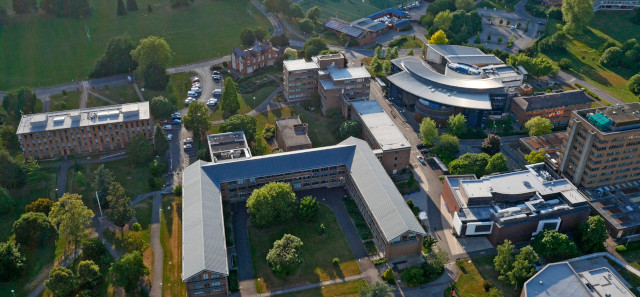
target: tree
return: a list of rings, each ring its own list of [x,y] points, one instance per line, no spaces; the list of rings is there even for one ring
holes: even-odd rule
[[[144,238],[143,233],[139,231],[128,231],[124,233],[123,242],[123,247],[130,253],[136,251],[143,253],[147,249],[148,245]]]
[[[5,94],[4,98],[2,101],[2,105],[6,112],[8,121],[12,123],[18,123],[20,120],[22,114],[30,114],[35,112],[35,107],[37,99],[35,94],[29,88],[25,87],[19,87],[21,88],[14,89]]]
[[[156,124],[154,133],[153,138],[153,150],[156,155],[158,155],[163,156],[169,149],[169,143],[166,135],[164,131],[159,124]]]
[[[219,130],[221,133],[239,131],[243,131],[248,142],[250,143],[254,141],[256,137],[257,121],[255,118],[248,115],[234,115],[227,119],[224,123],[220,125]]]
[[[558,63],[558,65],[561,69],[566,70],[570,69],[571,67],[571,61],[567,58],[562,58]]]
[[[52,224],[58,231],[61,238],[64,238],[73,242],[76,249],[77,249],[79,240],[85,233],[86,229],[91,223],[94,215],[92,211],[85,206],[82,201],[82,196],[77,194],[65,193],[53,206],[49,215],[49,219]]]
[[[23,184],[24,184],[25,180],[24,172],[23,168],[5,149],[0,152],[0,168],[2,168],[3,174],[0,174],[0,187],[10,188],[14,188]]]
[[[77,273],[78,283],[81,288],[91,289],[96,285],[99,280],[101,275],[100,270],[98,265],[96,265],[94,261],[88,260],[84,260],[79,263],[77,267]]]
[[[151,62],[146,66],[142,68],[142,76],[144,80],[144,86],[149,89],[153,90],[160,91],[164,90],[169,82],[169,76],[167,73],[165,66],[154,62]]]
[[[433,145],[434,142],[438,136],[438,130],[437,130],[435,121],[428,117],[424,117],[420,125],[420,137],[423,143],[424,144],[429,146]]]
[[[445,265],[449,262],[449,257],[447,253],[436,246],[434,246],[431,252],[425,256],[426,262],[422,265],[427,276],[435,275],[439,275],[443,273]]]
[[[109,188],[109,193],[107,197],[107,201],[109,202],[109,208],[105,212],[107,218],[117,226],[121,228],[121,233],[123,228],[129,220],[135,216],[135,210],[131,206],[131,202],[130,197],[126,196],[124,188],[117,182],[113,182]]]
[[[510,55],[506,61],[513,66],[522,66],[528,71],[531,76],[538,77],[548,75],[553,70],[553,66],[552,61],[547,58],[542,56],[534,58],[530,58],[522,53],[515,55]]]
[[[437,0],[427,6],[427,13],[432,13],[435,17],[439,12],[447,10],[454,11],[456,10],[455,1],[447,0]]]
[[[243,46],[248,47],[249,47],[255,43],[256,38],[253,31],[249,28],[245,28],[241,31],[240,36],[241,42]]]
[[[270,38],[270,42],[271,42],[273,46],[278,47],[285,47],[289,46],[289,40],[285,35],[281,34],[279,35],[274,35]]]
[[[122,1],[124,0],[117,0],[117,14],[118,16],[122,16],[127,14],[124,2]]]
[[[15,13],[18,14],[23,14],[28,13],[35,12],[39,9],[38,8],[36,1],[32,0],[12,0],[12,7]]]
[[[382,282],[376,282],[371,284],[367,287],[366,286],[361,288],[360,291],[360,297],[387,297],[392,294],[392,290],[390,286]]]
[[[362,134],[362,129],[358,121],[354,120],[349,120],[345,121],[340,125],[339,132],[340,137],[344,139],[351,137],[358,137]]]
[[[235,114],[240,107],[238,99],[238,94],[235,83],[230,76],[225,79],[224,90],[221,99],[221,108],[225,113],[230,114]]]
[[[266,29],[264,27],[260,26],[256,26],[253,30],[254,35],[256,40],[259,41],[264,41],[268,33]]]
[[[296,197],[292,190],[291,185],[287,183],[277,182],[272,182],[258,189],[254,190],[250,197],[248,198],[247,203],[248,212],[251,217],[251,221],[257,228],[264,228],[270,225],[287,222],[294,216],[297,204]]]
[[[401,271],[401,277],[404,282],[405,283],[409,286],[412,287],[417,286],[426,282],[426,280],[424,276],[424,271],[421,267],[417,266],[416,267],[412,267],[405,269]]]
[[[40,166],[36,160],[32,157],[28,157],[23,165],[24,171],[26,175],[27,179],[27,183],[31,185],[36,185],[42,181],[47,179],[48,177],[40,170]]]
[[[88,76],[94,78],[129,72],[137,67],[137,63],[133,59],[131,53],[135,48],[135,44],[133,40],[127,33],[110,39],[105,50],[105,52],[96,62],[94,68]]]
[[[193,133],[193,135],[199,139],[204,139],[204,136],[211,126],[208,116],[210,111],[204,103],[197,101],[189,105],[187,114],[183,118],[183,123],[185,128]]]
[[[88,238],[82,241],[82,259],[88,260],[92,260],[95,262],[101,260],[103,256],[107,254],[107,251],[105,246],[102,242],[97,236],[92,238]]]
[[[381,278],[385,281],[390,284],[395,284],[395,281],[394,272],[392,268],[388,268],[381,276]]]
[[[306,17],[314,22],[318,22],[322,14],[322,13],[321,9],[317,6],[313,6],[315,7],[311,7],[306,13]]]
[[[49,199],[45,198],[40,198],[35,201],[25,206],[25,212],[36,212],[43,213],[47,217],[53,205],[53,201]]]
[[[459,150],[459,140],[456,136],[449,134],[442,134],[436,141],[433,151],[440,156],[447,158],[452,159],[458,154]]]
[[[142,256],[140,252],[136,251],[131,253],[128,253],[117,259],[112,263],[109,270],[113,283],[124,288],[126,292],[131,292],[137,289],[141,277],[149,274],[149,269],[144,265]]]
[[[293,60],[298,59],[298,55],[296,50],[288,47],[284,51],[284,56],[283,54],[284,59],[289,60]]]
[[[433,34],[429,40],[429,44],[446,44],[450,41],[447,38],[446,34],[442,30],[438,30],[437,32]]]
[[[269,153],[269,147],[265,141],[262,137],[257,137],[255,143],[251,148],[251,151],[252,155],[257,156],[265,155]]]
[[[472,153],[466,153],[457,159],[451,162],[449,167],[451,174],[474,174],[478,177],[483,176],[490,159],[489,155],[482,153],[478,154]]]
[[[456,0],[455,3],[455,5],[456,9],[461,10],[467,11],[467,12],[472,10],[474,6],[474,1],[472,0]]]
[[[504,240],[503,244],[497,246],[497,254],[493,260],[494,266],[495,271],[499,274],[501,278],[507,275],[507,273],[511,271],[513,267],[515,260],[514,255],[514,251],[515,247],[510,240]]]
[[[577,240],[579,248],[585,253],[592,253],[604,251],[605,248],[603,243],[604,243],[608,236],[607,229],[604,221],[601,216],[592,216],[587,219],[588,220],[579,226],[577,234]]]
[[[173,110],[173,104],[166,98],[162,96],[157,96],[152,98],[150,102],[150,111],[152,116],[156,119],[162,119],[170,117]]]
[[[525,156],[525,160],[526,160],[528,164],[534,164],[544,162],[544,161],[546,157],[546,152],[545,150],[541,150],[539,151],[532,151],[526,155]]]
[[[131,53],[132,58],[138,63],[139,69],[143,69],[153,62],[166,68],[171,59],[171,48],[164,38],[153,36],[148,37],[140,40],[139,44]]]
[[[129,162],[134,165],[139,166],[145,165],[149,163],[153,157],[153,149],[152,145],[148,139],[142,134],[136,134],[130,138],[126,146],[125,150],[128,157]]]
[[[108,206],[106,198],[109,192],[109,188],[115,180],[113,173],[109,169],[105,168],[104,164],[101,164],[93,173],[91,184],[92,192],[96,192],[102,206],[106,208]]]
[[[481,151],[488,154],[489,155],[493,155],[500,152],[501,142],[501,140],[499,136],[493,134],[489,134],[485,140],[483,142],[481,147]]]
[[[305,59],[310,60],[312,56],[316,55],[320,52],[324,50],[328,50],[327,44],[326,44],[325,40],[320,37],[312,37],[307,40],[304,45],[303,48],[304,55]]]
[[[627,88],[634,94],[638,96],[640,96],[640,73],[635,75],[630,78],[627,84]],[[637,10],[640,11],[640,9]]]
[[[451,27],[453,20],[453,15],[450,10],[446,10],[439,13],[438,13],[434,19],[433,26],[437,29],[443,31],[447,31]]]
[[[11,211],[15,205],[16,204],[12,197],[10,195],[7,189],[3,187],[0,187],[0,214],[3,214]]]
[[[512,270],[507,273],[506,277],[511,285],[513,285],[516,289],[524,283],[528,279],[533,276],[536,272],[534,265],[538,260],[538,256],[532,247],[528,246],[521,249],[519,253],[515,258],[513,265]]]
[[[383,59],[384,57],[382,55],[382,48],[380,45],[376,47],[374,51],[374,58]]]
[[[138,6],[136,0],[127,0],[127,10],[130,11],[136,11],[138,10]]]
[[[297,19],[304,18],[305,14],[302,7],[298,3],[294,3],[290,6],[289,13],[290,17],[294,19]]]
[[[460,114],[452,115],[450,116],[447,122],[447,126],[449,133],[449,134],[454,135],[458,137],[460,137],[465,134],[467,128],[467,124],[465,116],[459,113]]]
[[[7,281],[15,278],[19,276],[22,270],[25,266],[26,259],[21,253],[19,244],[14,244],[13,240],[10,240],[6,242],[0,242],[0,281]]]
[[[568,259],[577,256],[577,249],[575,243],[569,239],[567,235],[554,230],[544,230],[544,232],[539,232],[534,238],[532,245],[535,251],[540,255],[549,261],[553,262]]]
[[[509,169],[507,165],[507,159],[502,153],[498,153],[494,155],[493,154],[489,160],[485,170],[485,174],[492,174],[492,173],[508,171]]]
[[[49,220],[45,214],[38,212],[28,212],[23,214],[22,214],[20,218],[14,222],[12,231],[15,235],[15,241],[23,246],[37,247],[42,245],[50,240],[55,238],[55,229],[51,224]]]
[[[398,56],[398,47],[394,46],[394,47],[389,48],[388,52],[386,53],[385,58],[388,60],[392,60],[397,58]]]
[[[18,140],[18,138],[16,134],[16,130],[17,129],[12,126],[8,125],[3,125],[1,126],[0,127],[0,148],[1,150],[3,145],[5,149],[10,150],[18,149],[20,148],[20,144]]]
[[[302,32],[308,34],[313,33],[315,26],[314,22],[310,19],[308,18],[304,18],[298,22],[299,27]]]
[[[592,1],[588,0],[570,0],[566,1],[563,1],[561,9],[562,13],[563,19],[566,23],[564,27],[565,30],[571,32],[577,32],[582,30],[589,24],[592,19],[594,15],[593,9],[593,5]]]
[[[266,259],[273,272],[277,275],[282,278],[296,271],[302,263],[302,254],[303,242],[297,237],[290,234],[286,234],[280,239],[275,241],[272,249],[269,250]]]
[[[63,297],[66,296],[70,296],[76,291],[77,287],[77,282],[76,277],[71,270],[65,267],[60,266],[56,266],[50,271],[49,275],[49,279],[45,281],[45,285],[56,297],[59,296]]]
[[[605,50],[603,54],[601,56],[599,62],[605,66],[610,67],[617,67],[621,65],[624,61],[625,59],[625,55],[621,48],[616,46],[615,47],[611,47]]]
[[[529,135],[532,136],[544,135],[545,134],[551,133],[553,126],[548,118],[543,118],[539,116],[537,116],[525,122],[525,128],[529,131]]]
[[[4,26],[7,23],[8,19],[8,14],[6,8],[2,5],[0,5],[0,27]]]
[[[314,197],[310,196],[305,196],[300,200],[300,204],[298,208],[298,216],[304,220],[311,221],[316,218],[319,211],[319,207],[318,203]]]

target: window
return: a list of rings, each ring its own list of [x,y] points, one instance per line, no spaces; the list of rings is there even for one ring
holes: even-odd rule
[[[208,273],[204,273],[202,278],[206,280],[207,279],[209,278],[209,274]]]

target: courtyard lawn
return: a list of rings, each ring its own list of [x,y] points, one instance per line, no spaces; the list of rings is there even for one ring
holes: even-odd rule
[[[152,215],[152,211],[153,197],[151,196],[140,202],[134,206],[135,211],[135,215],[137,222],[141,224],[142,229],[148,229],[151,222]]]
[[[491,282],[493,286],[501,290],[505,297],[515,297],[520,296],[520,290],[516,291],[513,287],[505,282],[498,279],[498,273],[494,269],[493,260],[495,256],[494,255],[490,255],[472,259],[473,265],[480,274],[482,278]],[[479,286],[483,286],[480,282]]]
[[[81,92],[79,91],[75,91],[71,92],[67,92],[66,95],[60,94],[50,96],[50,111],[57,111],[75,109],[79,109],[79,103]]]
[[[139,98],[132,84],[125,84],[127,85],[115,86],[107,86],[104,88],[94,90],[94,92],[103,96],[117,103],[121,104],[125,103],[140,102]],[[110,102],[106,104],[111,104]],[[101,101],[101,99],[97,99]]]
[[[451,296],[451,290],[455,288],[456,295],[461,296],[483,296],[485,292],[482,286],[484,280],[476,268],[473,264],[471,260],[460,260],[455,262],[460,271],[460,275],[454,285],[444,291],[444,297],[448,297]]]
[[[320,205],[318,217],[314,222],[295,221],[282,226],[276,226],[263,230],[259,230],[252,226],[248,227],[253,266],[256,279],[256,289],[258,293],[262,293],[299,285],[317,283],[323,281],[359,274],[360,270],[358,265],[336,220],[334,213],[326,206]],[[282,280],[272,273],[266,260],[266,256],[274,241],[280,239],[285,234],[291,234],[300,238],[303,243],[303,263],[297,272]],[[325,225],[326,231],[325,235],[319,235],[316,231],[321,222]],[[332,258],[340,258],[339,268],[332,264]]]
[[[396,46],[400,49],[414,49],[416,48],[421,49],[423,45],[424,47],[424,43],[421,39],[414,37],[416,36],[403,36],[403,37],[396,39],[389,43],[389,46],[392,47]]]
[[[265,86],[250,93],[241,93],[240,95],[247,106],[253,109],[265,101],[279,86],[276,82],[272,82],[274,83]]]
[[[366,17],[383,9],[388,8],[397,8],[399,4],[410,2],[406,0],[304,0],[299,3],[305,11],[312,7],[317,6],[321,8],[322,12],[322,18],[325,19],[333,17],[349,21],[353,21],[360,18]]]
[[[286,297],[332,297],[336,296],[345,297],[354,297],[359,296],[360,288],[368,286],[365,280],[355,280],[357,281],[352,281],[338,284],[330,285],[298,292],[294,293],[286,294],[279,296]]]
[[[97,60],[103,54],[109,39],[127,32],[135,41],[153,34],[167,39],[174,55],[169,65],[179,65],[228,55],[233,47],[241,45],[239,35],[242,29],[259,25],[267,29],[271,28],[270,23],[255,7],[250,7],[247,1],[229,0],[205,1],[197,1],[189,8],[172,9],[167,0],[150,0],[138,3],[140,10],[125,16],[116,16],[117,1],[92,1],[93,15],[85,19],[59,18],[37,14],[12,16],[9,22],[0,33],[0,90],[5,90],[24,85],[35,87],[41,87],[81,80],[86,78]],[[146,13],[147,3],[151,5],[153,12]],[[0,0],[10,10],[9,0]]]
[[[343,202],[348,212],[350,217],[356,228],[358,233],[362,240],[372,239],[372,234],[357,206],[355,202],[351,199],[343,199]]]
[[[640,242],[634,242],[626,245],[627,248],[628,249],[624,252],[619,253],[629,262],[635,262],[636,264],[640,264]],[[640,266],[636,266],[636,267],[640,267]]]
[[[163,263],[163,295],[168,296],[186,296],[186,288],[181,278],[182,264],[182,244],[181,199],[176,200],[173,195],[165,195],[162,199],[162,207],[160,239],[164,254]]]
[[[313,147],[320,147],[338,144],[339,140],[335,138],[333,132],[340,128],[339,127],[342,121],[337,119],[330,118],[314,113],[308,111],[301,108],[296,108],[296,113],[298,113],[302,122],[309,124],[309,136],[312,143]]]
[[[278,88],[271,85],[269,85],[252,92],[254,93],[239,94],[238,99],[240,107],[236,113],[237,114],[246,114],[265,101],[271,93]],[[231,116],[227,114],[226,116],[218,104],[210,114],[208,118],[212,121],[222,120]],[[258,130],[262,130],[264,123],[262,126],[258,125]],[[253,100],[254,96],[257,99]],[[275,118],[274,121],[275,124]]]
[[[88,108],[94,107],[98,107],[103,106],[110,105],[111,103],[105,101],[91,94],[88,94],[87,105]]]

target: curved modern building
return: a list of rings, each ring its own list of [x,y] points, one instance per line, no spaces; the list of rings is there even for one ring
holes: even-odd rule
[[[498,117],[509,110],[511,99],[515,93],[515,88],[522,84],[523,75],[511,66],[505,64],[494,55],[488,55],[475,48],[462,46],[448,45],[428,45],[425,61],[417,57],[410,56],[396,59],[392,61],[392,74],[388,78],[390,85],[388,92],[390,98],[402,100],[404,104],[415,109],[415,119],[421,121],[423,117],[430,117],[435,121],[444,125],[449,116],[460,113],[466,116],[468,125],[475,128],[484,126],[488,117],[493,116]]]

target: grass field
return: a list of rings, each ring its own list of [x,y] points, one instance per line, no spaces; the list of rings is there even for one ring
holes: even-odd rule
[[[350,217],[354,224],[362,240],[372,239],[372,234],[370,230],[356,204],[352,199],[343,199],[343,202],[348,212]]]
[[[598,48],[608,40],[616,41],[622,43],[626,40],[640,35],[640,26],[632,24],[629,20],[632,12],[598,12],[584,34],[573,36],[565,44],[566,51],[558,53],[544,53],[555,62],[567,57],[571,62],[571,70],[567,71],[574,75],[580,77],[626,102],[638,101],[637,97],[632,94],[626,87],[627,80],[636,73],[631,70],[623,68],[607,68],[599,63],[600,55]],[[551,20],[547,26],[551,33],[558,30],[562,27],[557,21]]]
[[[66,95],[60,94],[50,96],[50,111],[57,111],[73,109],[78,109],[79,107],[80,91],[74,91],[72,92],[67,92]]]
[[[277,89],[277,87],[272,85],[268,85],[261,88],[252,93],[239,94],[238,99],[240,108],[235,114],[245,114],[252,110],[259,105],[265,101],[271,93]],[[212,121],[221,120],[225,118],[225,116],[219,105],[210,113],[209,119]],[[259,124],[258,129],[261,130],[264,125],[260,126]],[[255,100],[253,99],[255,96]]]
[[[360,288],[368,286],[365,280],[357,280],[343,283],[325,286],[324,287],[311,289],[295,293],[285,294],[279,296],[286,297],[332,297],[336,296],[345,297],[354,297],[359,296]]]
[[[174,195],[165,195],[162,200],[161,232],[161,243],[164,255],[163,264],[163,296],[186,296],[186,288],[181,278],[182,264],[182,229],[180,203],[174,199]]]
[[[138,1],[139,11],[125,16],[116,16],[117,1],[92,1],[94,15],[86,19],[62,19],[36,14],[31,15],[11,16],[9,24],[0,31],[0,91],[23,85],[38,87],[68,83],[86,78],[96,61],[103,53],[109,40],[118,35],[127,33],[136,40],[151,35],[165,37],[174,52],[170,65],[179,65],[213,58],[229,54],[233,46],[240,45],[239,32],[244,28],[260,25],[266,28],[271,28],[269,21],[252,6],[250,15],[247,0],[197,0],[190,8],[170,9],[168,0],[149,0],[144,2]],[[147,2],[154,8],[152,13],[146,13]],[[0,0],[10,11],[9,0]],[[87,28],[91,37],[87,39]]]
[[[91,94],[88,94],[87,105],[88,108],[93,107],[98,107],[103,106],[110,105],[110,103],[103,100]]]
[[[473,265],[480,274],[482,278],[489,281],[496,287],[502,291],[505,297],[515,297],[520,296],[520,291],[516,291],[512,286],[498,279],[498,273],[494,270],[494,266],[493,262],[494,256],[490,255],[472,259]],[[480,286],[483,284],[479,284]]]
[[[328,280],[359,274],[360,270],[357,262],[352,253],[332,211],[324,205],[320,205],[318,217],[314,222],[305,222],[295,221],[283,226],[275,226],[268,229],[259,230],[252,226],[248,227],[253,266],[256,279],[256,289],[258,293],[262,293],[296,285],[315,283]],[[300,238],[303,243],[303,263],[296,273],[283,279],[279,278],[271,272],[266,260],[266,256],[274,241],[280,239],[285,234],[291,234]],[[319,235],[315,231],[321,222],[325,225],[327,232],[323,235]],[[337,257],[341,260],[339,268],[332,264],[332,259]]]
[[[309,124],[309,137],[312,143],[313,147],[322,147],[337,144],[338,141],[332,132],[337,130],[341,124],[341,120],[330,118],[314,113],[308,111],[301,108],[296,108],[296,113],[298,113],[302,122]]]
[[[460,296],[472,296],[470,295],[480,297],[486,294],[482,286],[484,280],[476,268],[471,260],[462,260],[456,261],[456,265],[457,265],[460,271],[460,275],[457,280],[455,284],[448,289],[446,289],[443,296],[447,297],[451,296],[451,289],[455,289],[457,295]]]
[[[416,48],[421,49],[424,44],[424,42],[420,39],[419,39],[414,36],[411,37],[405,36],[402,37],[397,39],[389,43],[390,48],[391,47],[396,46],[400,49],[412,49]],[[420,52],[419,49],[418,52]]]
[[[334,17],[349,21],[352,21],[372,14],[386,8],[398,7],[399,4],[410,2],[406,0],[304,0],[299,3],[305,11],[312,7],[317,6],[321,8],[322,12],[322,18],[325,19],[330,17]]]

